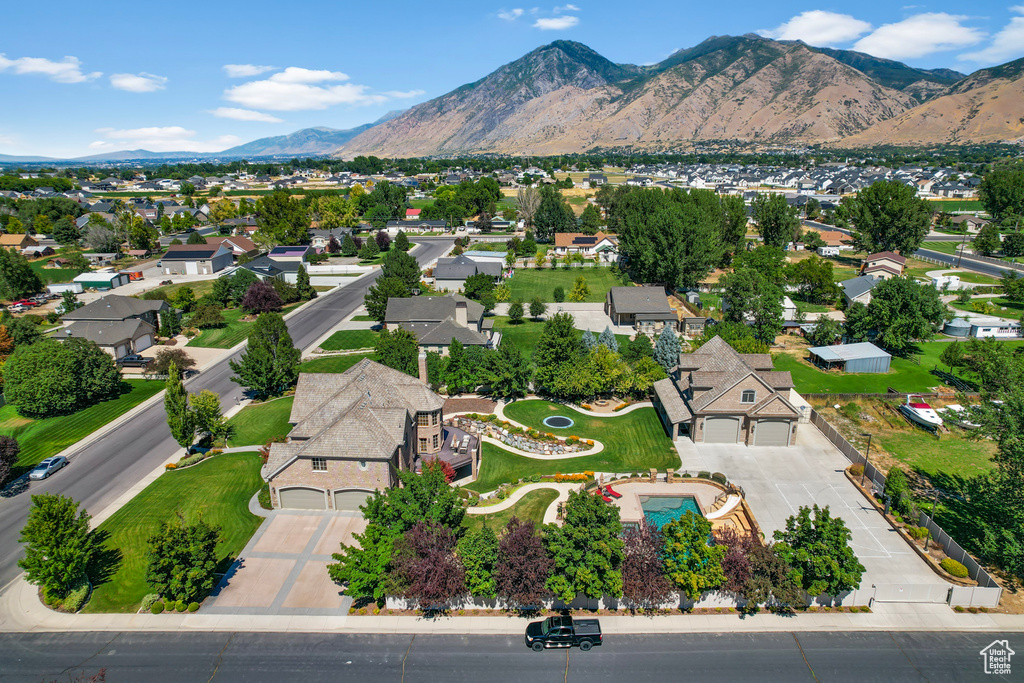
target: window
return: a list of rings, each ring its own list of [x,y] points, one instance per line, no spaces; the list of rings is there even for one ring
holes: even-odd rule
[[[327,472],[327,463],[326,458],[318,457],[314,457],[312,460],[312,470],[315,472]]]
[[[417,413],[417,422],[418,426],[424,427],[429,425],[429,415],[426,413]]]
[[[426,451],[427,447],[427,439],[425,438],[420,438],[419,441],[419,448],[420,452],[422,452]]]
[[[434,449],[438,448],[439,442],[439,435],[434,433],[433,438],[433,447]]]
[[[432,414],[431,412],[432,418],[432,425],[437,425],[438,421],[438,414],[437,412],[433,412]]]
[[[751,404],[755,402],[756,398],[756,390],[744,390],[741,395],[741,403],[746,404]]]

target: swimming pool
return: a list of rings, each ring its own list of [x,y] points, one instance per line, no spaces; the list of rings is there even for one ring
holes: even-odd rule
[[[687,495],[683,496],[648,496],[642,495],[638,497],[645,517],[648,521],[660,528],[666,524],[683,516],[689,511],[697,515],[702,515],[699,507],[694,496]]]

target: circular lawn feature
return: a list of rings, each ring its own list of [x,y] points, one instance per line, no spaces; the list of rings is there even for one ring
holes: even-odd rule
[[[561,429],[565,429],[574,426],[574,421],[568,417],[564,416],[549,416],[542,421],[544,425],[552,428]]]

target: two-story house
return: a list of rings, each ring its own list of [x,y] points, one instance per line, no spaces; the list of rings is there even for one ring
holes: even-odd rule
[[[397,327],[411,332],[416,336],[421,353],[432,351],[445,354],[453,339],[457,339],[465,346],[496,347],[500,341],[500,333],[493,331],[493,319],[484,317],[484,306],[461,295],[450,294],[445,296],[394,298],[389,299],[385,314],[384,327],[390,329]]]

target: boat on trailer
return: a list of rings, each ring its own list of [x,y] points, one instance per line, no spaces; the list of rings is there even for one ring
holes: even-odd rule
[[[943,425],[943,420],[929,404],[925,402],[921,396],[915,395],[908,395],[906,402],[899,407],[900,412],[910,420],[926,428],[933,430],[937,429]]]

